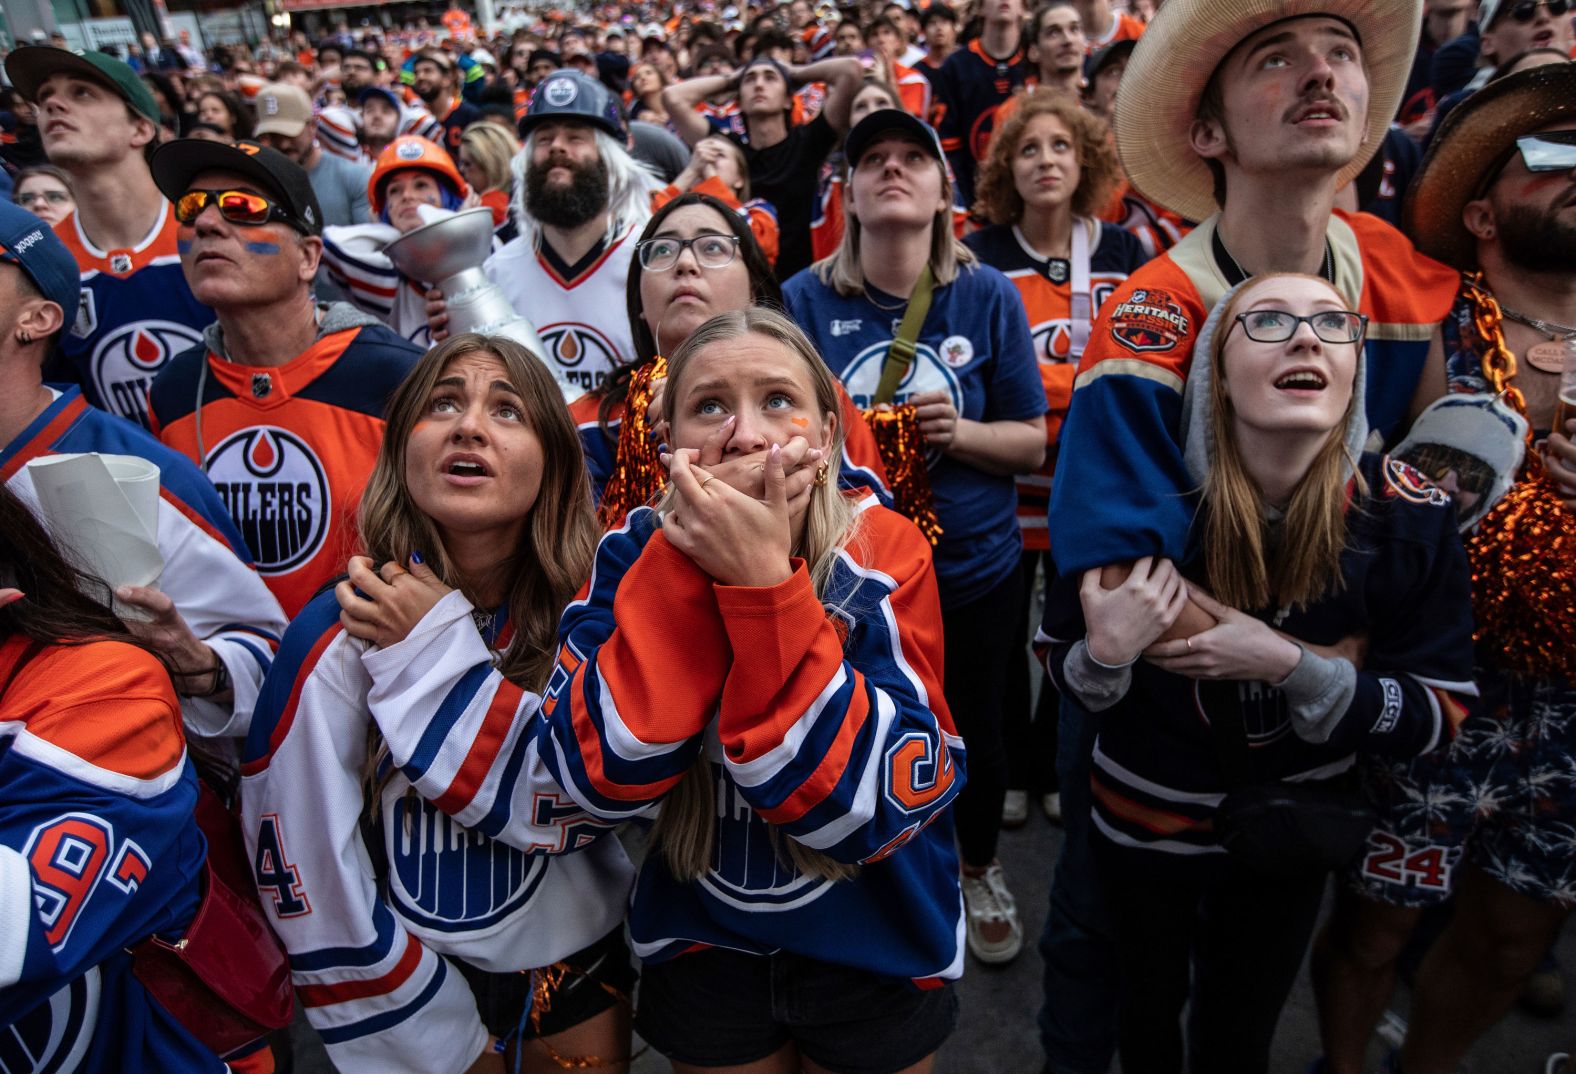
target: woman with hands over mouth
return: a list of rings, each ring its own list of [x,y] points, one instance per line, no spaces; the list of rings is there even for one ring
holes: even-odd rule
[[[1254,785],[1328,779],[1362,761],[1412,757],[1450,739],[1474,696],[1468,571],[1448,496],[1405,464],[1362,451],[1367,432],[1362,401],[1364,319],[1334,287],[1315,276],[1272,274],[1250,279],[1227,294],[1204,325],[1183,400],[1184,459],[1197,487],[1192,547],[1185,563],[1146,558],[1108,589],[1098,568],[1052,583],[1041,640],[1050,642],[1047,666],[1056,684],[1099,721],[1093,768],[1093,849],[1116,922],[1124,982],[1119,1044],[1124,1071],[1173,1071],[1200,1070],[1264,1071],[1277,1018],[1307,948],[1325,887],[1323,870],[1283,876],[1226,853],[1214,825],[1224,795],[1242,785],[1226,777],[1213,723],[1241,727]],[[1172,630],[1190,603],[1214,621],[1204,630]],[[1185,1047],[1179,1017],[1188,1003],[1192,1013]]]
[[[588,575],[597,534],[575,429],[547,366],[511,340],[465,333],[427,352],[390,400],[386,435],[362,501],[359,528],[367,554],[351,560],[348,580],[315,598],[290,626],[263,693],[243,762],[243,809],[262,902],[293,960],[296,985],[337,1069],[348,1072],[558,1071],[561,1063],[627,1072],[630,1050],[628,998],[635,980],[621,926],[633,870],[607,824],[577,808],[540,762],[542,696],[556,670],[558,618]]]
[[[942,695],[939,605],[929,545],[915,526],[868,495],[839,489],[840,399],[835,379],[797,327],[781,314],[759,308],[719,315],[697,328],[671,355],[662,416],[668,424],[670,485],[657,507],[636,507],[599,545],[591,581],[560,623],[560,670],[542,707],[555,744],[541,756],[578,805],[610,824],[634,816],[657,818],[630,905],[630,936],[643,961],[639,1032],[683,1074],[700,1069],[757,1074],[829,1070],[926,1071],[957,1017],[950,981],[962,971],[958,869],[948,806],[963,783],[963,750]],[[785,988],[804,998],[788,1016],[772,998]]]

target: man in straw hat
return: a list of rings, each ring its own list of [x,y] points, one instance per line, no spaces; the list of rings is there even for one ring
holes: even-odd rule
[[[1332,281],[1370,321],[1365,347],[1367,418],[1387,438],[1404,426],[1427,354],[1456,287],[1455,273],[1416,253],[1401,233],[1374,217],[1334,210],[1335,199],[1380,147],[1401,99],[1421,26],[1422,0],[1168,0],[1134,48],[1114,110],[1118,151],[1132,184],[1148,199],[1199,225],[1174,247],[1133,274],[1104,304],[1080,364],[1048,517],[1058,571],[1070,574],[1158,555],[1180,560],[1192,521],[1191,490],[1179,438],[1183,386],[1206,315],[1230,287],[1251,275],[1275,271],[1314,273]],[[1102,986],[1093,967],[1114,962],[1113,948],[1101,959],[1098,916],[1065,913],[1068,907],[1091,908],[1089,868],[1073,869],[1066,851],[1052,889],[1052,911],[1040,949],[1047,965],[1042,1034],[1053,1071],[1105,1070],[1111,1029],[1090,997]],[[1093,737],[1090,722],[1069,705],[1062,731],[1085,732],[1062,747],[1078,755],[1085,775]],[[1071,817],[1069,846],[1081,824]]]
[[[1489,666],[1474,670],[1488,705],[1460,725],[1450,752],[1386,772],[1380,820],[1367,856],[1351,870],[1330,925],[1316,946],[1314,970],[1328,1074],[1359,1074],[1367,1041],[1393,989],[1396,963],[1423,909],[1455,897],[1455,913],[1416,976],[1411,1022],[1400,1056],[1388,1068],[1412,1074],[1449,1074],[1477,1038],[1505,1014],[1576,901],[1576,794],[1568,775],[1576,766],[1576,686],[1556,680],[1513,680]],[[1484,328],[1501,333],[1517,364],[1514,384],[1523,392],[1535,437],[1545,437],[1555,414],[1563,336],[1576,334],[1576,65],[1557,62],[1491,82],[1449,116],[1406,203],[1408,228],[1421,250],[1481,280],[1500,315],[1466,282],[1445,325],[1443,359],[1426,382],[1457,392],[1486,391]],[[1548,436],[1548,468],[1576,510],[1576,420]],[[1458,438],[1480,452],[1488,438],[1463,425]]]

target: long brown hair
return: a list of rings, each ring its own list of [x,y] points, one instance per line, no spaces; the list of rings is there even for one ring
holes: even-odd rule
[[[841,412],[841,399],[836,379],[804,334],[791,319],[773,310],[758,307],[716,315],[700,326],[668,358],[668,388],[664,395],[664,418],[671,429],[686,367],[696,354],[708,346],[752,334],[775,341],[803,361],[808,369],[820,412],[838,417]],[[716,836],[716,795],[711,765],[703,750],[696,762],[664,800],[651,837],[676,877],[687,880],[700,879],[709,867]],[[817,594],[824,602],[839,550],[856,538],[857,509],[838,489],[838,475],[845,431],[839,421],[825,450],[828,469],[825,484],[812,488],[803,536],[794,552],[809,564],[810,578]],[[775,827],[771,829],[775,849],[803,874],[836,880],[853,877],[857,868],[789,838],[784,846]],[[671,488],[657,509],[664,513],[674,494]]]
[[[498,358],[524,405],[528,424],[541,443],[544,463],[541,485],[520,540],[507,561],[509,614],[514,637],[501,659],[500,670],[512,683],[536,690],[546,684],[555,659],[558,616],[589,575],[600,529],[593,513],[578,434],[556,384],[543,362],[511,339],[466,333],[450,338],[421,357],[391,398],[384,438],[360,505],[359,524],[367,555],[378,565],[391,560],[402,565],[418,550],[439,579],[464,591],[473,580],[463,579],[445,550],[437,526],[410,498],[406,476],[406,448],[412,430],[424,412],[436,384],[452,360],[478,353]]]
[[[1281,539],[1270,548],[1262,493],[1245,468],[1232,430],[1233,410],[1226,388],[1223,359],[1225,344],[1245,297],[1263,281],[1280,277],[1319,279],[1294,272],[1259,275],[1237,290],[1222,313],[1210,347],[1211,432],[1217,451],[1203,488],[1203,548],[1208,584],[1216,599],[1229,606],[1251,612],[1272,607],[1300,608],[1339,590],[1343,584],[1340,561],[1347,540],[1348,474],[1353,475],[1359,489],[1365,487],[1344,438],[1358,397],[1354,387],[1341,421],[1333,429],[1285,509]],[[1352,345],[1361,350],[1362,338]]]

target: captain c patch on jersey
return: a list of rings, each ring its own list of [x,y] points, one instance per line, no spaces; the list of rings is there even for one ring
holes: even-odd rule
[[[319,551],[328,529],[330,502],[328,482],[321,462],[306,442],[285,429],[267,426],[244,429],[223,440],[208,456],[205,468],[256,559],[258,571],[264,575],[285,573],[307,562]]]

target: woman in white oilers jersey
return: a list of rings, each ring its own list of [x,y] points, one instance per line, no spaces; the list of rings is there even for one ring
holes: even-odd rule
[[[996,853],[1007,778],[1001,711],[1021,598],[1021,548],[1013,477],[1033,472],[1044,460],[1046,403],[1022,300],[1010,281],[953,238],[952,195],[942,152],[932,129],[902,110],[882,109],[869,114],[850,131],[845,144],[849,170],[844,197],[846,224],[838,251],[784,284],[786,306],[860,406],[870,406],[900,323],[925,269],[935,279],[931,305],[918,334],[915,358],[891,401],[915,403],[925,438],[936,508],[943,531],[934,553],[946,639],[946,699],[970,752],[971,783],[958,798],[957,816],[970,951],[983,962],[1010,962],[1022,948],[1022,929]]]
[[[551,373],[512,341],[463,334],[428,352],[391,399],[388,429],[361,505],[360,529],[368,555],[351,560],[349,580],[310,602],[285,635],[286,660],[265,685],[243,766],[246,829],[259,891],[291,958],[298,995],[341,1072],[500,1072],[518,1056],[525,1070],[555,1071],[562,1056],[610,1072],[628,1070],[631,967],[621,928],[633,870],[607,824],[587,816],[545,773],[535,742],[540,696],[554,670],[558,616],[589,573],[597,533],[577,437]]]

